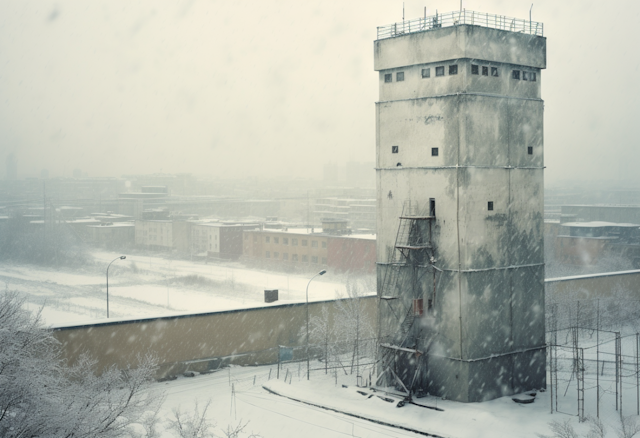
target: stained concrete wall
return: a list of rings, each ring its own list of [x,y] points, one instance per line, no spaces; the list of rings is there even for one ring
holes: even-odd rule
[[[431,197],[436,200],[436,218],[432,223],[432,243],[435,248],[435,268],[406,266],[396,287],[397,300],[380,300],[380,334],[426,353],[420,381],[425,391],[461,401],[478,401],[545,386],[544,331],[543,186],[543,103],[540,99],[540,69],[546,67],[545,38],[465,25],[375,41],[375,69],[380,71],[380,101],[376,105],[378,232],[377,250],[379,295],[390,295],[381,289],[390,255],[393,250],[405,200],[426,209]],[[397,335],[404,318],[416,297],[433,301],[433,308],[414,322],[407,337]],[[471,75],[471,65],[496,66],[499,77]],[[513,79],[511,71],[536,71],[536,82]],[[445,65],[445,76],[435,77],[434,66]],[[422,78],[421,68],[431,67],[430,78]],[[457,74],[450,74],[446,65],[457,64]],[[398,82],[396,72],[405,71],[404,80]],[[391,83],[383,80],[388,73],[393,73]],[[438,148],[437,157],[432,154],[432,148]]]
[[[518,32],[514,32],[471,25],[460,25],[429,30],[424,32],[416,32],[397,37],[378,40],[374,42],[374,70],[378,71],[413,65],[464,58],[476,59],[503,64],[520,65],[542,69],[546,69],[546,38]]]
[[[68,363],[74,363],[82,353],[87,353],[96,359],[98,371],[114,365],[119,368],[138,365],[139,354],[151,354],[157,356],[160,366],[156,377],[161,378],[190,369],[200,371],[217,368],[222,364],[231,363],[243,365],[268,364],[277,362],[278,346],[300,346],[305,344],[305,337],[299,335],[306,324],[306,303],[270,305],[266,307],[128,321],[120,321],[68,327],[55,328],[53,334],[62,343],[62,353]],[[334,323],[337,316],[337,300],[309,303],[309,317],[320,316],[323,308],[327,307],[330,324]],[[362,317],[367,318],[375,325],[377,300],[375,296],[360,298]]]

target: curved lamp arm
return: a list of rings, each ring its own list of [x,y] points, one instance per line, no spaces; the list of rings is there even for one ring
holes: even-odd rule
[[[107,314],[107,318],[109,318],[109,290],[108,277],[109,269],[112,263],[118,260],[123,260],[127,257],[123,255],[116,258],[110,262],[107,268],[106,273],[106,292]]]

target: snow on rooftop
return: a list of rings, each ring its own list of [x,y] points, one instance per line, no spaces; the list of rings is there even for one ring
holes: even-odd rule
[[[129,227],[135,227],[135,223],[133,222],[115,222],[111,223],[102,223],[94,225],[88,225],[89,228],[108,228]]]

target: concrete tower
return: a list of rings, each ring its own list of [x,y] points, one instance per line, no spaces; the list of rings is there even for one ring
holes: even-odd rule
[[[543,247],[543,104],[541,97],[541,69],[546,68],[546,43],[540,23],[464,11],[380,27],[375,45],[375,70],[379,72],[379,101],[376,105],[377,181],[377,248],[381,357],[381,372],[388,382],[416,393],[421,391],[465,402],[481,401],[545,386],[544,254]]]

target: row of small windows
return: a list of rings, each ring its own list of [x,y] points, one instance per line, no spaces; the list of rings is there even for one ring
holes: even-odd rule
[[[479,75],[481,71],[483,76],[489,76],[489,67],[487,66],[481,66],[473,64],[471,66],[471,71],[472,75]],[[491,71],[491,76],[494,77],[499,77],[498,67],[490,67]]]
[[[499,77],[499,71],[497,67],[482,66],[474,64],[471,65],[471,75],[481,75],[486,76]],[[513,70],[512,73],[512,78],[518,80],[530,81],[535,82],[537,78],[536,72]],[[458,75],[458,64],[448,65],[448,75]],[[435,67],[435,76],[438,77],[445,76],[445,66]],[[422,78],[431,78],[431,68],[423,68],[421,71]],[[393,82],[393,73],[388,73],[384,75],[385,84]],[[405,78],[404,72],[396,72],[396,82],[402,82]]]
[[[431,156],[438,156],[439,154],[439,150],[436,146],[435,148],[431,148]],[[392,154],[395,154],[399,153],[399,146],[392,146]],[[533,153],[533,148],[532,146],[528,146],[527,149],[527,153],[530,155],[534,154]]]
[[[458,64],[448,65],[448,75],[458,75]],[[435,77],[445,76],[445,66],[436,66],[435,69]],[[421,70],[421,74],[422,78],[430,78],[431,74],[431,68],[425,68]],[[384,79],[387,84],[393,82],[393,73],[388,73],[384,75]],[[405,76],[403,72],[396,72],[396,82],[400,82],[404,81]]]
[[[291,238],[291,246],[298,246],[298,238]],[[312,239],[311,244],[311,248],[318,248],[318,241]],[[282,238],[282,245],[289,245],[289,238]],[[301,239],[301,246],[308,246],[308,239]],[[265,243],[271,243],[271,236],[265,236]],[[279,237],[273,237],[273,244],[279,244]],[[326,249],[327,245],[326,241],[321,241],[322,247]],[[253,240],[256,241],[256,239]]]
[[[281,253],[277,252],[273,252],[273,258],[270,251],[265,251],[265,258],[279,259]],[[291,254],[291,261],[299,261],[299,257],[298,254]],[[310,257],[306,255],[301,255],[301,262],[308,262]],[[289,253],[282,253],[282,260],[287,261],[289,260]],[[319,261],[318,256],[311,256],[311,263],[318,263]],[[320,260],[322,264],[327,264],[327,259],[328,258],[324,257]]]
[[[524,81],[529,81],[534,82],[537,80],[536,73],[527,71],[513,70],[512,73],[512,78],[518,80],[522,79]]]

